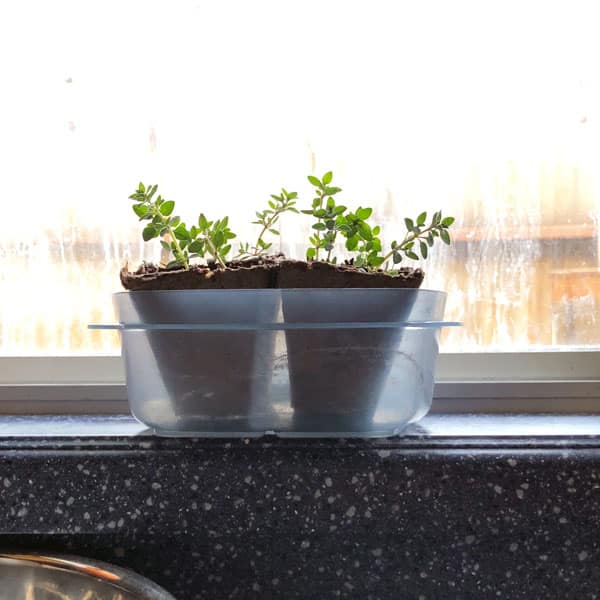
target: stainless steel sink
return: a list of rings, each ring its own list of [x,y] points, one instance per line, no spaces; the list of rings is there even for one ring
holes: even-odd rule
[[[128,570],[98,561],[78,557],[23,554],[0,554],[0,600],[175,600],[173,596],[147,579]]]

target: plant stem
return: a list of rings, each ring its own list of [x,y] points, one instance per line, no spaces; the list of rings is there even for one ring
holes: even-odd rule
[[[173,230],[169,224],[169,217],[164,217],[160,212],[159,208],[152,207],[154,215],[160,217],[164,226],[167,230],[167,232],[171,240],[172,246],[172,251],[174,256],[176,260],[183,264],[184,267],[187,271],[189,268],[189,263],[179,244],[179,242],[173,231]]]
[[[331,254],[333,247],[328,250],[328,251],[326,259],[326,262],[330,262]],[[331,240],[331,245],[333,246],[337,237],[337,232],[334,232],[334,236],[332,242]]]
[[[224,262],[214,246],[208,236],[206,236],[205,239],[206,246],[209,252],[215,260],[215,262],[217,262],[224,268],[226,267],[225,262]]]
[[[319,254],[321,246],[320,241],[321,243],[321,239],[319,230],[316,230],[316,238],[318,242],[316,245],[316,251],[315,260],[318,261],[319,259]],[[324,191],[320,190],[319,191],[320,196],[319,199],[319,209],[322,209],[323,205],[324,195]],[[322,222],[322,218],[318,216],[318,223]]]
[[[269,229],[276,223],[279,216],[280,212],[276,211],[264,225],[257,239],[252,256],[260,256],[261,250],[259,244],[263,236],[266,232]]]
[[[433,225],[431,225],[425,229],[420,231],[418,235],[413,232],[407,232],[402,242],[399,244],[383,257],[383,261],[384,263],[391,258],[394,253],[404,249],[407,244],[413,241],[422,237],[423,235],[428,233],[437,227]]]

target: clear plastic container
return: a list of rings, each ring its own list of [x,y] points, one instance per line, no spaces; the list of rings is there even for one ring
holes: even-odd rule
[[[459,325],[442,321],[446,294],[440,291],[406,289],[267,289],[263,290],[194,290],[116,293],[113,298],[120,324],[91,326],[95,328],[118,328],[121,333],[130,407],[134,416],[160,435],[244,436],[248,437],[272,434],[301,437],[382,437],[398,434],[407,424],[423,417],[431,406],[440,327]]]

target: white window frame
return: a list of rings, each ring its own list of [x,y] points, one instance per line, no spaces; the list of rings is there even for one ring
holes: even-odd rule
[[[550,413],[585,414],[600,413],[600,351],[592,350],[555,351],[441,354],[439,358],[432,413]],[[0,357],[0,414],[122,414],[128,412],[124,370],[121,356],[84,356],[66,357],[30,356],[26,357]]]

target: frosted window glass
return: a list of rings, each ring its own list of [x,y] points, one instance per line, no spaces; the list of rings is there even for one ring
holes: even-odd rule
[[[4,0],[0,5],[0,153],[2,232],[0,239],[0,355],[117,353],[118,338],[86,330],[87,323],[113,321],[110,293],[119,289],[118,270],[122,264],[160,258],[157,246],[144,246],[127,197],[140,180],[159,184],[163,194],[177,201],[177,213],[190,222],[202,211],[215,218],[228,213],[241,241],[256,235],[248,223],[269,194],[284,186],[298,192],[307,206],[311,199],[306,173],[333,170],[348,206],[372,205],[390,241],[403,233],[402,217],[440,208],[457,218],[452,249],[437,248],[426,265],[426,286],[449,291],[447,319],[465,321],[465,328],[444,334],[443,351],[506,350],[591,346],[599,344],[598,179],[600,171],[599,86],[596,59],[600,53],[594,2],[430,2],[322,0],[283,1],[125,0]],[[307,221],[283,219],[283,249],[292,256],[301,257]]]

